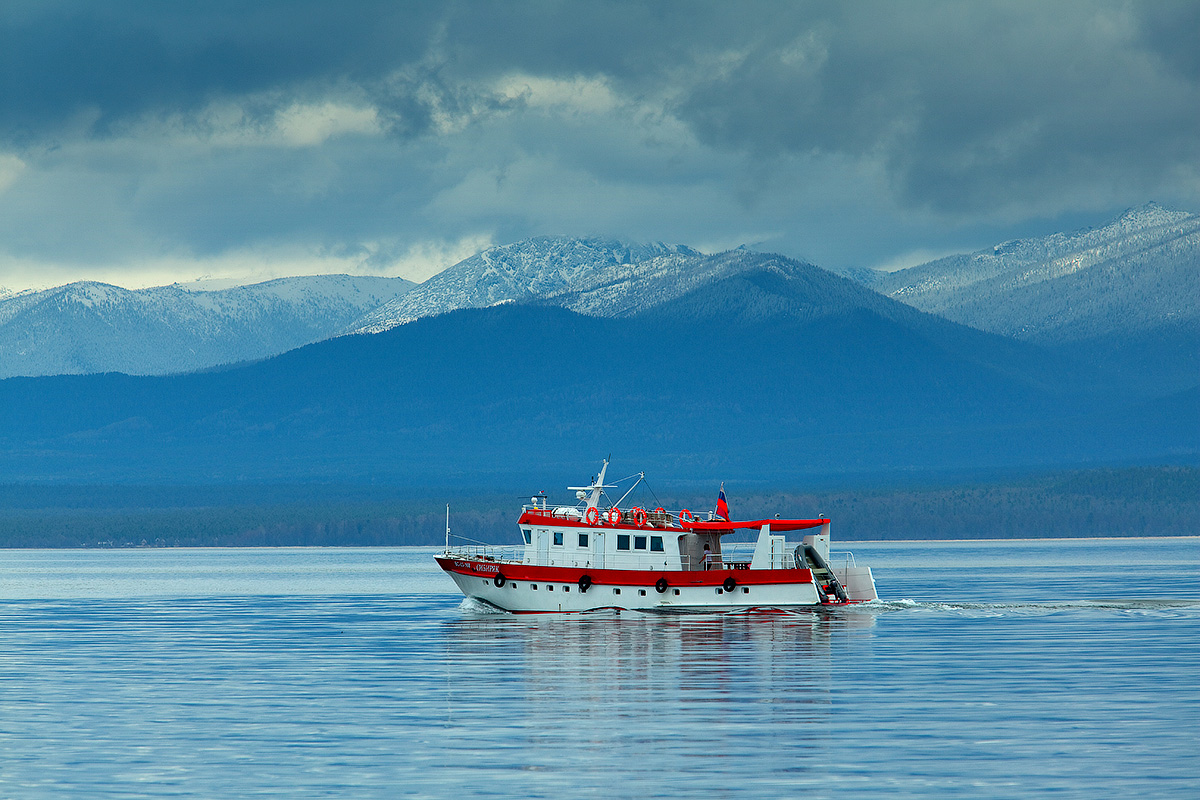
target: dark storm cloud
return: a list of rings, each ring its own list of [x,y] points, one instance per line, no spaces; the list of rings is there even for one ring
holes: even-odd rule
[[[662,102],[714,147],[744,149],[761,159],[781,154],[838,153],[882,159],[900,195],[939,209],[985,209],[993,202],[1024,202],[1056,187],[1091,189],[1099,181],[1132,181],[1151,188],[1196,156],[1200,119],[1200,5],[1193,3],[627,3],[251,3],[157,4],[113,3],[14,4],[4,15],[0,43],[4,58],[3,133],[10,138],[30,137],[91,112],[97,132],[128,114],[198,107],[216,96],[276,92],[280,102],[345,81],[361,87],[375,100],[395,133],[411,137],[429,131],[434,107],[450,112],[496,105],[479,84],[513,69],[548,76],[605,75],[623,90]]]
[[[1109,212],[1155,199],[1194,207],[1200,192],[1200,3],[766,2],[328,2],[108,3],[9,0],[0,7],[0,286],[5,254],[25,261],[150,259],[157,252],[209,255],[268,243],[391,254],[421,241],[504,240],[545,233],[593,233],[723,247],[747,241],[835,265],[882,263],[912,251],[980,246],[1021,233],[1022,227]]]
[[[401,3],[255,2],[157,3],[131,2],[18,2],[0,10],[0,47],[4,101],[0,108],[0,128],[6,136],[36,137],[91,111],[99,115],[96,125],[101,131],[113,121],[146,112],[189,111],[222,96],[278,91],[291,95],[315,90],[335,80],[375,82],[399,65],[421,59],[443,15],[436,4]]]
[[[1108,193],[1125,182],[1143,189],[1167,188],[1176,170],[1194,165],[1200,153],[1200,93],[1196,74],[1200,24],[1196,4],[916,3],[840,4],[772,24],[724,69],[691,87],[679,109],[705,140],[721,146],[743,147],[764,156],[790,152],[839,152],[882,159],[900,196],[942,210],[987,210],[1013,203],[1038,203],[1048,195],[1065,203],[1093,190]]]

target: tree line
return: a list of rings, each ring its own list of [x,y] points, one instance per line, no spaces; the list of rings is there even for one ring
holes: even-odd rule
[[[440,545],[445,539],[446,498],[370,487],[68,487],[64,486],[0,486],[0,548],[153,547],[366,546]],[[734,518],[813,517],[822,514],[832,519],[834,536],[841,541],[1200,535],[1200,467],[1148,467],[1064,472],[1004,481],[922,486],[855,488],[816,492],[727,488]],[[516,543],[516,517],[521,498],[505,495],[459,496],[449,498],[454,541]],[[678,492],[626,502],[705,512],[715,505],[715,491]]]

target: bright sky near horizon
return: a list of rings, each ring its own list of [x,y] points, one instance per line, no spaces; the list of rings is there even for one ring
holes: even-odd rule
[[[1200,211],[1200,3],[1188,2],[676,2],[270,2],[163,3],[9,0],[0,7],[0,286],[12,290],[93,278],[132,288],[205,277],[242,280],[331,272],[424,278],[487,246],[548,233],[681,243],[709,252],[745,244],[833,267],[868,266],[894,268],[1015,238],[1103,223],[1123,210],[1150,201]]]

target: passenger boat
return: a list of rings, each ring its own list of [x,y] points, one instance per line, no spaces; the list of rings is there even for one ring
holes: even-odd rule
[[[619,488],[604,484],[608,460],[588,486],[567,488],[576,492],[577,505],[549,505],[543,493],[524,505],[518,523],[523,544],[511,549],[474,544],[451,546],[448,511],[446,550],[435,558],[466,596],[510,612],[582,612],[602,609],[711,612],[839,606],[878,598],[870,567],[856,565],[852,553],[830,554],[828,518],[730,521],[722,487],[716,510],[702,515],[621,505],[644,479],[644,472],[618,502],[607,502],[606,490]],[[757,540],[743,551],[722,542],[736,530],[758,530]],[[812,530],[798,542],[788,542],[785,533]]]

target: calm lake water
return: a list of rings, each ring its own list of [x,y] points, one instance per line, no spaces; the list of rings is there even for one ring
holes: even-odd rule
[[[666,616],[608,612],[570,617],[506,615],[468,604],[432,561],[432,549],[0,551],[0,798],[738,797],[1063,798],[1194,798],[1200,796],[1200,538],[1179,539],[855,544],[858,562],[873,565],[882,601],[829,613]]]

